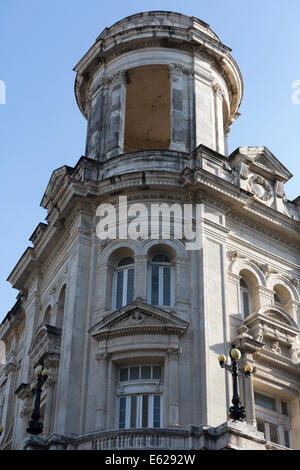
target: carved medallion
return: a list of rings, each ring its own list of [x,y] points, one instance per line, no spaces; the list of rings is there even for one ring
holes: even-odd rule
[[[257,176],[252,176],[249,181],[249,186],[251,190],[257,198],[263,201],[267,201],[271,199],[273,194],[272,189],[270,185],[267,181],[266,179],[261,176],[255,175]]]

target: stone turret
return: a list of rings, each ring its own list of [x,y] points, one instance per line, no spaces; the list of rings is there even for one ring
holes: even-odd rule
[[[230,54],[231,50],[223,44],[206,23],[194,17],[163,11],[155,11],[132,15],[105,29],[97,39],[95,43],[75,67],[76,75],[75,92],[79,108],[88,121],[86,148],[87,157],[103,162],[113,157],[130,152],[141,152],[146,170],[154,158],[156,169],[162,168],[175,152],[189,153],[202,144],[222,154],[227,154],[227,136],[231,125],[239,115],[238,110],[242,99],[243,83],[239,68]],[[119,160],[113,173],[121,173],[129,169]],[[161,150],[159,158],[153,156],[153,150]],[[104,170],[103,177],[107,176]]]

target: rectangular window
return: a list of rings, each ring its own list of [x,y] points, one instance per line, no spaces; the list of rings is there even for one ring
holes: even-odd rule
[[[265,436],[265,425],[263,421],[259,420],[257,420],[257,430],[260,432],[264,433]]]
[[[131,367],[130,370],[130,380],[138,380],[139,378],[139,372],[140,368],[138,367]]]
[[[276,411],[276,401],[275,399],[256,392],[254,393],[255,399],[255,404],[257,405],[273,411]]]
[[[164,267],[163,270],[163,305],[168,306],[170,306],[171,302],[171,268],[167,267]]]
[[[123,285],[124,271],[120,271],[117,273],[117,277],[116,296],[116,308],[121,308],[123,305]]]
[[[151,366],[142,366],[141,369],[141,379],[150,379],[151,377]]]
[[[159,267],[155,266],[153,266],[151,270],[152,275],[151,278],[151,304],[154,305],[159,305]]]
[[[281,403],[282,413],[283,415],[288,416],[288,406],[286,402],[282,401]]]
[[[142,398],[142,427],[148,427],[148,395],[143,395]]]
[[[130,428],[136,428],[137,426],[137,396],[131,396],[131,401],[130,420]]]
[[[153,408],[153,427],[155,428],[159,428],[160,426],[160,395],[154,395],[153,400],[154,401]]]
[[[127,429],[146,428],[153,427],[157,428],[161,427],[161,395],[145,394],[139,395],[129,395],[126,397],[119,397],[119,429]]]
[[[162,370],[161,366],[153,366],[153,379],[159,379],[160,381],[161,377],[161,374]]]
[[[277,426],[273,425],[274,424],[269,424],[269,430],[270,440],[273,444],[274,443],[278,444],[278,433]]]
[[[126,424],[126,399],[127,398],[123,397],[121,398],[120,399],[119,419],[119,429],[124,429]]]
[[[128,368],[124,368],[120,370],[120,381],[127,381],[128,379]]]
[[[245,318],[249,316],[250,312],[249,303],[249,294],[247,292],[243,292],[243,310],[244,316]]]
[[[290,448],[290,441],[289,432],[288,430],[284,430],[284,443],[285,447]]]
[[[134,269],[129,269],[127,272],[127,304],[128,304],[133,301],[134,295]]]

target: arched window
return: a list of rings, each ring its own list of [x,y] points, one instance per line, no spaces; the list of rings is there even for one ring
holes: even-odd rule
[[[158,254],[153,256],[151,260],[150,271],[150,297],[149,301],[151,305],[168,306],[172,306],[173,286],[173,279],[172,265],[170,261],[169,257],[164,254]]]
[[[58,303],[57,313],[55,325],[56,327],[61,328],[63,327],[63,321],[65,306],[66,286],[64,286],[61,291],[59,296]]]
[[[274,304],[281,307],[282,306],[282,302],[281,299],[277,293],[275,291],[274,298]]]
[[[250,307],[251,309],[250,300],[250,294],[249,289],[247,284],[243,278],[241,278],[240,281],[240,290],[241,312],[244,318],[248,317],[250,314]]]
[[[115,308],[120,308],[128,304],[133,301],[134,295],[134,261],[132,257],[126,257],[121,260],[118,264],[116,269],[115,278],[114,303],[113,303]]]

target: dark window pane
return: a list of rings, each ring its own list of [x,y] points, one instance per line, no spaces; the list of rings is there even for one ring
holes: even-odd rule
[[[117,274],[117,278],[116,297],[116,308],[119,308],[123,306],[123,279],[124,273],[123,271],[119,271]]]
[[[150,379],[151,377],[151,366],[142,366],[141,369],[141,378],[144,379]]]
[[[134,293],[134,269],[129,269],[127,272],[127,304],[133,301]]]
[[[153,379],[161,379],[161,366],[153,366]]]
[[[276,293],[274,296],[274,303],[278,305],[281,305],[282,303],[280,298]]]
[[[282,410],[282,414],[285,414],[283,415],[288,416],[288,406],[286,402],[282,401],[281,404]]]
[[[259,393],[255,392],[255,404],[262,407],[275,411],[276,411],[276,403],[275,399],[272,398]]]
[[[250,312],[249,303],[249,294],[245,292],[243,292],[243,303],[244,317],[245,317],[249,316]]]
[[[285,430],[284,431],[284,441],[285,441],[284,443],[285,447],[290,448],[290,444],[289,431]]]
[[[139,379],[139,367],[131,367],[130,370],[130,380],[135,380]]]
[[[126,266],[132,264],[134,264],[134,262],[133,258],[129,257],[125,257],[127,258],[123,258],[118,264],[119,267]]]
[[[269,424],[270,441],[273,443],[279,444],[278,443],[278,439],[277,426],[273,425],[274,424]]]
[[[157,267],[152,267],[151,274],[152,274],[151,279],[151,304],[154,305],[158,305],[159,303],[159,268]]]
[[[155,263],[155,262],[160,263],[169,263],[170,261],[168,257],[166,255],[162,254],[157,254],[159,255],[155,255],[152,259],[152,262]]]
[[[142,427],[148,427],[148,395],[143,395],[142,398]]]
[[[259,420],[257,420],[257,429],[258,431],[264,433],[265,435],[265,425],[263,421]]]
[[[154,395],[154,399],[153,418],[153,427],[160,427],[160,396],[158,395]]]
[[[121,398],[120,399],[119,419],[119,427],[120,429],[124,429],[125,427],[126,409],[126,399],[127,398],[123,397]]]
[[[171,268],[165,267],[163,269],[163,305],[168,306],[171,304],[171,291],[170,293],[171,287]]]
[[[131,404],[130,421],[130,428],[136,428],[136,424],[137,408],[137,396],[132,396],[131,399]]]
[[[120,370],[120,381],[127,381],[128,379],[128,368],[124,368]]]

